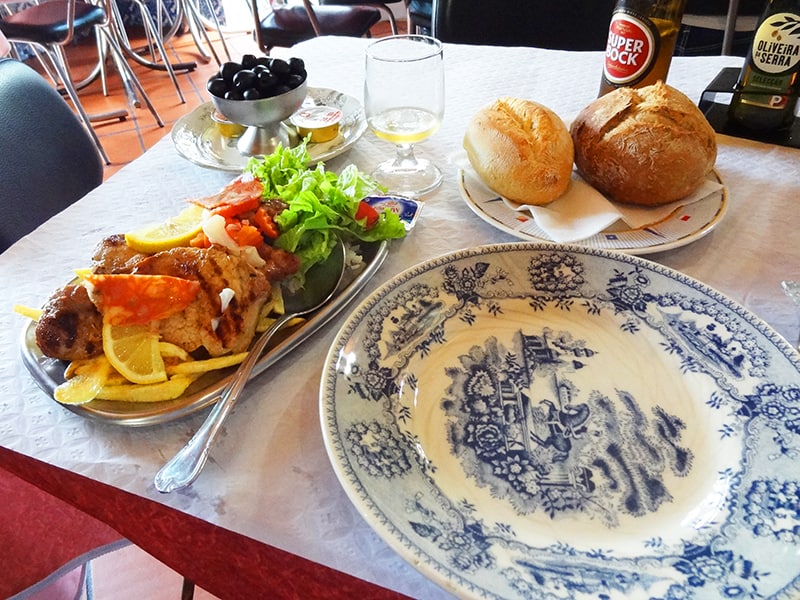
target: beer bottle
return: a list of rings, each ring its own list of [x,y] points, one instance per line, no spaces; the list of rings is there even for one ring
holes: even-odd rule
[[[755,130],[767,130],[778,129],[792,125],[800,87],[798,71],[800,67],[800,0],[770,0],[757,26],[751,46],[741,71],[729,109],[729,118],[742,126]]]
[[[665,82],[680,27],[686,0],[618,0],[611,19],[599,96],[619,87],[643,87],[654,83],[660,79]]]

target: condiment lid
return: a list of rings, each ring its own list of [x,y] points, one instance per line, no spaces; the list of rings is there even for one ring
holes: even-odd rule
[[[388,209],[398,215],[403,223],[407,232],[413,228],[423,206],[422,202],[406,197],[389,195],[383,196],[376,196],[367,196],[362,200],[380,212]]]
[[[326,106],[311,106],[309,107],[302,107],[292,115],[291,120],[293,124],[299,128],[313,129],[330,126],[339,122],[343,116],[343,112],[338,108]]]

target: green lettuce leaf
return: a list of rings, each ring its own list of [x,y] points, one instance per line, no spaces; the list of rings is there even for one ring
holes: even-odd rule
[[[280,234],[275,242],[276,246],[295,254],[300,258],[301,266],[290,285],[297,288],[304,284],[306,270],[327,258],[336,241],[336,234],[346,241],[355,239],[369,242],[405,237],[405,228],[399,216],[389,210],[385,210],[374,225],[367,230],[364,220],[356,220],[355,216],[361,200],[371,194],[382,194],[386,191],[371,177],[358,171],[355,165],[348,165],[338,175],[327,170],[322,162],[312,169],[306,168],[309,158],[306,140],[294,148],[279,147],[270,156],[250,158],[245,170],[261,181],[264,186],[264,199],[279,198],[289,206],[275,218]]]

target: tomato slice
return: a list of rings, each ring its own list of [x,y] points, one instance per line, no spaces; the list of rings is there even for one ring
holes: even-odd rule
[[[256,179],[245,181],[236,179],[218,192],[210,196],[191,200],[195,204],[200,205],[226,217],[231,217],[257,208],[261,203],[263,191],[263,184]]]
[[[125,325],[144,324],[152,321],[166,318],[183,310],[194,300],[201,287],[199,282],[171,276],[161,275],[126,274],[89,274],[84,278],[91,286],[89,292],[92,300],[107,320],[113,325]]]
[[[360,221],[365,220],[365,228],[369,229],[375,225],[375,223],[379,220],[380,216],[376,209],[364,201],[360,201],[355,216],[355,220]]]
[[[254,212],[253,220],[261,233],[265,236],[271,239],[276,239],[279,235],[279,231],[277,225],[265,207],[261,206]]]

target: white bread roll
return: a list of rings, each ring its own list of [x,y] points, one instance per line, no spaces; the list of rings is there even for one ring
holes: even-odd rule
[[[595,100],[582,111],[573,122],[570,129],[575,147],[575,163],[580,174],[593,186],[614,200],[640,205],[661,205],[683,198],[697,189],[714,166],[717,152],[715,132],[697,106],[681,92],[661,82],[638,89],[619,88]]]
[[[573,166],[573,145],[568,129],[558,115],[546,107],[528,100],[513,98],[502,98],[479,110],[470,121],[467,127],[463,142],[470,164],[488,187],[500,195],[517,203],[540,205],[549,203],[564,193],[569,185]]]

